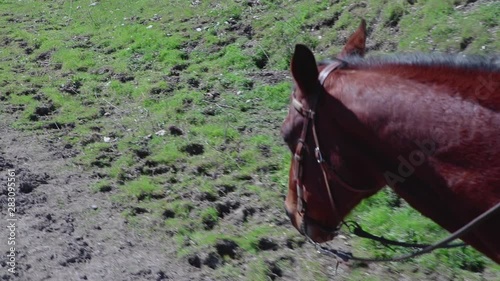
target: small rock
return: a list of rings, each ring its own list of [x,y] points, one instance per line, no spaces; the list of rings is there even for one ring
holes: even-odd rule
[[[155,135],[160,136],[164,136],[166,133],[166,131],[164,130],[160,130],[156,132],[155,131]]]
[[[111,138],[109,137],[103,137],[103,141],[106,143],[107,143],[111,142]]]
[[[91,207],[93,210],[97,210],[98,208],[98,206],[96,205],[91,205]]]

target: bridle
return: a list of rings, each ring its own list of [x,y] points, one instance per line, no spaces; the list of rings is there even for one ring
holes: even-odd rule
[[[302,222],[299,228],[307,237],[307,224],[313,224],[326,233],[333,234],[337,233],[342,224],[345,224],[338,211],[337,205],[331,191],[329,178],[334,180],[338,185],[348,190],[356,192],[373,192],[373,190],[366,190],[354,188],[344,181],[341,176],[337,173],[333,167],[329,166],[325,160],[321,151],[316,127],[315,116],[315,111],[317,102],[317,98],[310,102],[309,108],[306,107],[292,95],[292,105],[304,118],[302,129],[297,144],[293,158],[294,164],[294,169],[293,173],[296,186],[298,213],[303,217]],[[332,210],[337,217],[338,221],[343,222],[334,228],[323,225],[311,217],[307,216],[307,205],[304,199],[304,194],[305,188],[302,182],[303,171],[302,166],[302,162],[304,158],[304,151],[307,151],[306,141],[310,123],[312,135],[314,142],[314,153],[316,160],[321,170]],[[319,81],[321,86],[324,87],[324,83],[330,74],[336,70],[345,67],[347,63],[336,58],[319,73]]]
[[[315,245],[317,250],[322,253],[333,256],[339,257],[344,260],[354,260],[366,262],[376,262],[399,261],[409,259],[432,251],[438,248],[447,248],[465,246],[463,243],[450,244],[450,242],[464,235],[469,232],[475,227],[500,210],[500,202],[473,220],[444,239],[432,245],[422,244],[414,244],[390,240],[370,234],[362,229],[356,222],[345,222],[339,214],[337,206],[330,187],[330,177],[338,186],[348,190],[359,193],[373,193],[377,188],[365,190],[353,187],[343,180],[333,167],[329,166],[325,160],[321,151],[315,122],[316,112],[315,112],[319,94],[314,99],[309,101],[309,109],[292,95],[292,105],[304,118],[302,129],[297,144],[293,158],[293,174],[296,187],[298,212],[302,217],[302,222],[299,227],[301,231],[311,243]],[[394,245],[421,249],[418,251],[397,257],[384,259],[370,258],[361,258],[353,256],[352,253],[334,249],[326,248],[315,242],[307,235],[307,225],[314,225],[323,232],[336,235],[342,225],[347,226],[353,234],[380,242],[384,245]],[[314,152],[315,158],[321,170],[332,210],[340,223],[337,227],[332,227],[326,226],[307,215],[307,204],[304,198],[305,187],[302,183],[303,170],[302,165],[304,157],[304,151],[308,151],[306,141],[309,130],[309,124],[311,124],[311,130],[314,143]],[[319,74],[318,78],[322,91],[326,91],[324,88],[324,83],[331,73],[340,68],[347,66],[347,63],[338,59],[334,59],[331,63],[324,68]]]

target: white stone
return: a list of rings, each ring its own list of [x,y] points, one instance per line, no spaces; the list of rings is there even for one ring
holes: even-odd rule
[[[157,136],[163,136],[167,133],[166,132],[165,130],[160,130],[155,133]]]

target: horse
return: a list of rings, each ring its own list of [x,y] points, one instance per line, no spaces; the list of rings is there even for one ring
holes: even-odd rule
[[[475,218],[498,205],[500,201],[500,66],[484,57],[474,56],[435,54],[405,54],[366,58],[366,23],[363,19],[361,24],[349,38],[339,55],[328,61],[318,64],[311,50],[302,44],[296,45],[291,60],[293,86],[288,113],[281,127],[281,134],[292,155],[285,206],[286,213],[295,228],[315,243],[322,243],[334,239],[345,218],[360,201],[389,186],[412,207],[450,232],[454,232]],[[459,238],[496,262],[500,264],[500,213],[496,212]]]

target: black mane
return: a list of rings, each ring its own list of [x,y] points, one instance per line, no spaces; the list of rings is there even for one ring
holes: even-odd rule
[[[441,66],[453,68],[493,71],[495,72],[500,71],[500,56],[487,57],[476,55],[466,55],[462,54],[458,55],[442,54],[401,54],[377,56],[364,58],[357,56],[352,56],[342,59],[351,66],[363,68],[369,68],[382,66],[390,64],[395,65],[430,66]],[[320,61],[319,65],[329,64],[331,60]]]

